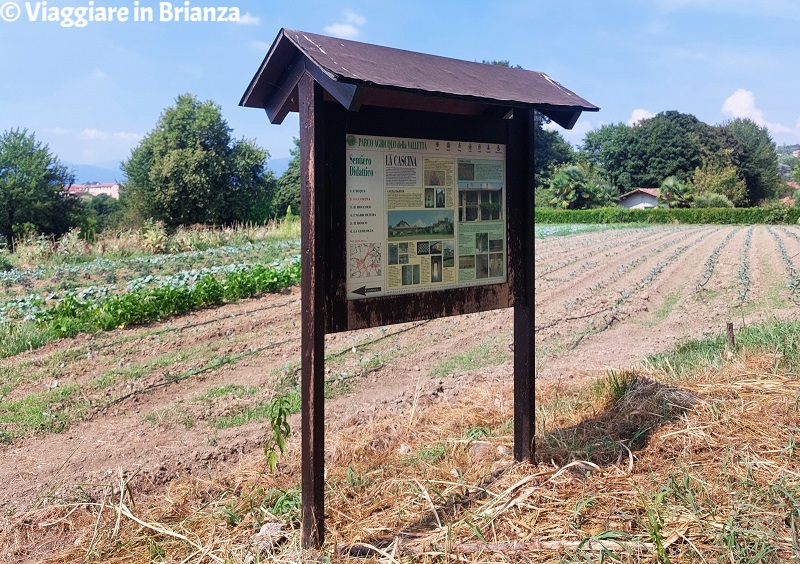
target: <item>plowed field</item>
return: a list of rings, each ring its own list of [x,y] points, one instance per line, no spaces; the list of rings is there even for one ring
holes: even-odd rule
[[[666,226],[624,229],[537,238],[535,247],[536,375],[540,378],[573,378],[600,375],[611,368],[622,368],[639,362],[648,355],[666,351],[679,341],[725,331],[726,322],[733,322],[735,327],[766,320],[791,318],[798,313],[798,269],[800,265],[800,228],[793,226]]]

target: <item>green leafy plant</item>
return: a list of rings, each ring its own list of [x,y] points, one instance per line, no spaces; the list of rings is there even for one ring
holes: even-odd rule
[[[292,399],[287,395],[282,395],[275,398],[272,402],[269,409],[271,436],[266,442],[264,448],[265,456],[272,472],[276,470],[278,459],[285,452],[286,442],[290,434],[291,430],[288,418],[294,411]]]
[[[54,338],[64,337],[96,330],[106,330],[160,320],[168,316],[182,314],[195,309],[224,303],[224,299],[233,300],[251,297],[265,292],[274,292],[297,283],[300,278],[300,266],[297,261],[288,266],[275,268],[261,265],[256,265],[248,270],[232,271],[221,282],[210,276],[203,277],[194,285],[182,284],[143,288],[126,293],[107,296],[93,296],[83,299],[78,295],[67,293],[51,308],[43,309],[40,302],[36,303],[33,312],[37,325]]]
[[[299,525],[301,517],[301,491],[297,488],[281,489],[277,488],[269,491],[265,496],[264,504],[272,515],[287,522],[293,526]]]
[[[548,204],[563,209],[586,209],[613,205],[619,199],[619,190],[599,175],[597,168],[588,163],[582,162],[578,164],[563,164],[556,167],[553,171],[548,192],[552,196]]]

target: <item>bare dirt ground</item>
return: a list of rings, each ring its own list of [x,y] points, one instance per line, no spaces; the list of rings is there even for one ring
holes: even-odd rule
[[[53,387],[110,380],[95,397],[85,398],[80,420],[59,433],[34,434],[0,447],[0,509],[5,514],[22,513],[35,506],[81,499],[96,485],[111,483],[122,470],[139,492],[151,493],[179,476],[212,476],[242,456],[261,457],[269,426],[263,421],[219,429],[212,422],[241,411],[242,404],[256,405],[268,399],[277,378],[294,377],[300,358],[298,289],[289,292],[204,311],[149,326],[63,340],[3,362],[6,369],[40,373],[42,377],[16,388],[10,400]],[[512,373],[510,358],[512,316],[509,310],[327,336],[326,369],[334,381],[341,381],[344,390],[326,402],[326,419],[329,429],[370,420],[378,413],[409,408],[413,401],[437,401],[453,396],[484,380],[509,381]],[[433,378],[429,370],[460,351],[465,351],[486,342],[501,352],[496,365],[451,376],[444,372]],[[203,400],[203,395],[227,385],[249,390],[247,397],[228,396]],[[291,421],[292,429],[300,429],[297,415]]]
[[[0,510],[5,516],[20,515],[34,507],[84,498],[98,485],[111,483],[122,472],[138,492],[157,493],[176,478],[187,476],[211,478],[245,458],[260,458],[269,427],[262,419],[226,428],[216,423],[270,400],[277,380],[296,378],[300,354],[298,289],[199,312],[156,324],[57,341],[41,349],[1,361],[0,369],[27,375],[7,399],[78,384],[89,391],[78,405],[70,407],[71,422],[60,432],[29,433],[0,448]],[[669,226],[536,239],[536,366],[530,372],[538,378],[570,380],[603,375],[609,369],[639,364],[647,355],[667,351],[678,341],[723,331],[728,320],[737,324],[796,316],[797,308],[787,281],[791,275],[777,242],[781,239],[789,256],[800,254],[800,228]],[[332,398],[326,401],[326,420],[329,430],[358,426],[390,411],[408,411],[417,403],[445,402],[480,385],[511,385],[512,311],[504,310],[327,336],[326,351]],[[448,361],[481,346],[481,354],[493,357],[486,367],[471,366],[468,355],[458,368]],[[224,386],[236,386],[241,394],[215,394]],[[293,441],[297,441],[298,417],[292,417]]]

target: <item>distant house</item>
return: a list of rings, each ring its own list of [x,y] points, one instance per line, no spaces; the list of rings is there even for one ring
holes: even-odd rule
[[[784,188],[780,202],[783,204],[791,206],[795,206],[800,199],[800,183],[795,181],[785,181]]]
[[[620,196],[618,204],[622,207],[632,209],[641,209],[658,207],[661,205],[658,201],[660,190],[652,188],[636,188]]]
[[[92,183],[88,184],[73,184],[66,187],[66,191],[71,194],[78,196],[86,195],[97,196],[104,194],[109,196],[115,199],[119,199],[119,184],[113,183]]]

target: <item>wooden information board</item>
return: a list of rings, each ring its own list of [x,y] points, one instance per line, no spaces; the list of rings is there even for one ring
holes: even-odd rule
[[[320,548],[324,540],[324,374],[325,334],[330,333],[514,307],[514,457],[518,462],[533,461],[534,409],[534,194],[535,110],[562,126],[571,129],[582,112],[599,109],[542,73],[458,60],[282,29],[242,98],[241,105],[264,109],[272,123],[280,123],[291,110],[300,113],[302,307],[301,322],[303,546]]]
[[[394,138],[348,135],[346,139],[346,194],[347,296],[348,300],[506,282],[505,145],[464,141]]]

